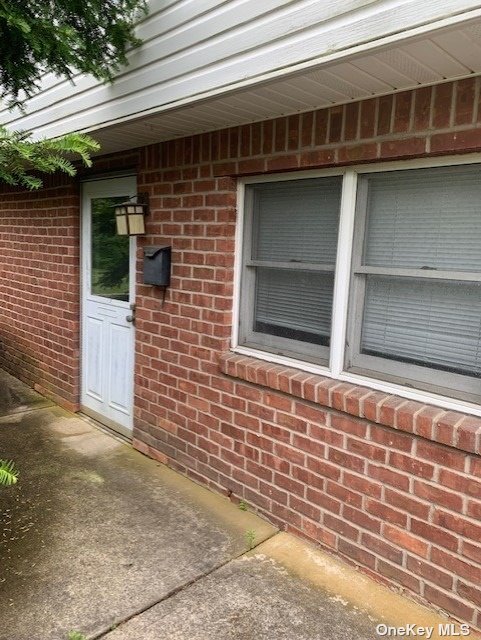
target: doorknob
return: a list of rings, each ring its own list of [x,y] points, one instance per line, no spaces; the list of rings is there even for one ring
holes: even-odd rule
[[[134,322],[135,324],[135,313],[136,307],[135,303],[131,304],[130,305],[130,310],[133,312],[129,315],[125,317],[126,321],[133,324]]]

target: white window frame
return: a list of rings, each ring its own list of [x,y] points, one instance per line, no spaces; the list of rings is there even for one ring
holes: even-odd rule
[[[238,179],[238,206],[235,245],[233,328],[231,346],[233,352],[273,363],[295,368],[302,371],[335,379],[341,383],[345,382],[363,386],[423,403],[434,404],[445,409],[481,416],[481,403],[451,397],[439,392],[408,387],[400,380],[379,379],[363,371],[348,371],[345,366],[348,329],[348,314],[351,286],[351,264],[353,249],[358,178],[360,174],[474,164],[481,164],[481,153],[454,156],[362,164],[349,167],[254,176]],[[331,176],[343,175],[337,255],[335,273],[329,367],[241,345],[239,332],[241,280],[243,269],[245,213],[245,186],[251,184]],[[375,375],[380,376],[382,372],[376,371]]]
[[[288,357],[299,358],[305,358],[307,362],[322,365],[329,362],[330,347],[278,336],[272,336],[258,332],[249,328],[247,322],[242,323],[242,319],[254,317],[254,302],[258,267],[265,267],[284,268],[291,270],[298,268],[319,274],[326,273],[335,277],[336,264],[328,265],[324,264],[308,265],[301,262],[297,268],[296,264],[251,260],[252,248],[254,241],[254,192],[245,188],[256,183],[246,182],[244,187],[244,228],[252,231],[243,237],[243,254],[241,263],[243,267],[242,286],[242,303],[240,307],[239,326],[239,342],[275,354],[281,351]],[[343,181],[343,171],[338,169],[328,174],[324,174],[321,178],[332,177],[341,178],[341,186]],[[307,180],[306,175],[298,180]]]

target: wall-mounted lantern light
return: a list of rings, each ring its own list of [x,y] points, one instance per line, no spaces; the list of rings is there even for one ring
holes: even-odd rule
[[[148,213],[148,194],[138,194],[121,203],[114,206],[117,232],[118,235],[125,235],[132,236],[143,235],[146,233],[145,226],[145,217]]]

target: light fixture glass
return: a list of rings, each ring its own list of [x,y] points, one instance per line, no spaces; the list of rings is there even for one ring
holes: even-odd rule
[[[142,235],[146,234],[145,223],[145,217],[148,212],[148,198],[147,194],[139,194],[126,201],[114,206],[117,231],[117,235],[127,235],[131,236]]]

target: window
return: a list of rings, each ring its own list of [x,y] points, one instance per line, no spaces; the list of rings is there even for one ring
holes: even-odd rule
[[[397,171],[365,175],[359,178],[357,216],[354,242],[352,296],[349,315],[351,326],[349,338],[348,368],[419,388],[438,391],[468,399],[481,395],[481,175],[478,165]]]
[[[244,234],[244,263],[243,267],[240,330],[241,344],[310,361],[328,363],[333,292],[342,181],[342,176],[331,177],[249,185],[246,190],[246,210]]]
[[[421,160],[406,168],[401,164],[346,169],[343,175],[322,174],[318,177],[280,178],[270,182],[246,184],[238,347],[271,353],[266,358],[285,363],[285,358],[295,359],[297,365],[313,372],[319,364],[333,376],[349,381],[371,378],[372,386],[383,389],[415,389],[462,400],[481,403],[481,165],[470,163],[421,168]],[[334,310],[335,330],[330,329]],[[340,195],[344,187],[343,206]]]

